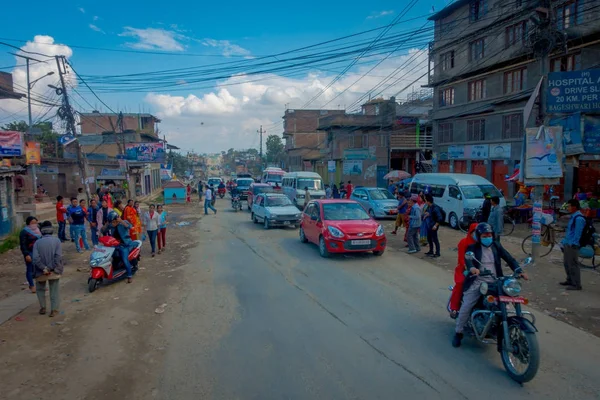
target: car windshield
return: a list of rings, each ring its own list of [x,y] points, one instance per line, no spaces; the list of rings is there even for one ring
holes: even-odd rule
[[[297,185],[296,187],[300,190],[304,190],[306,187],[310,190],[322,190],[322,183],[321,179],[317,178],[298,178],[297,181]]]
[[[250,186],[253,182],[253,180],[251,179],[238,179],[236,183],[237,183],[238,186]]]
[[[270,193],[274,191],[272,187],[270,186],[260,186],[258,187],[254,187],[254,192],[255,194],[264,193]]]
[[[483,199],[486,193],[492,197],[496,196],[503,197],[501,193],[497,189],[497,188],[492,185],[469,185],[467,186],[460,186],[463,193],[465,199]]]
[[[216,185],[220,184],[221,180],[217,178],[211,178],[208,180],[208,184],[211,185]]]
[[[267,174],[266,181],[266,182],[281,183],[283,179],[283,175],[279,174]]]
[[[329,203],[323,205],[324,217],[325,220],[341,221],[348,220],[367,220],[371,218],[369,216],[361,205],[357,203]]]
[[[371,198],[374,200],[385,200],[389,199],[394,200],[394,196],[387,190],[379,189],[377,190],[371,190],[369,193],[371,194]]]
[[[292,204],[288,197],[284,196],[270,196],[266,198],[266,206],[269,207],[273,207],[288,206],[292,205]]]

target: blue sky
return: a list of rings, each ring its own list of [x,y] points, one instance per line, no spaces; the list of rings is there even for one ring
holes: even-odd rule
[[[62,3],[59,8],[55,3],[36,1],[25,6],[15,2],[3,5],[4,20],[0,40],[28,50],[50,55],[66,53],[77,71],[84,76],[129,74],[178,68],[195,67],[213,63],[230,63],[282,52],[385,25],[397,16],[407,4],[393,1],[365,2],[328,2],[309,0],[284,6],[281,1],[243,2],[229,2],[225,8],[220,2],[159,1],[129,1],[86,1]],[[299,108],[330,82],[349,63],[341,63],[324,70],[316,68],[288,76],[272,74],[258,76],[260,82],[230,85],[250,79],[242,78],[224,79],[199,85],[178,87],[176,91],[150,89],[141,93],[104,93],[98,84],[90,82],[102,100],[113,109],[134,112],[142,109],[159,115],[164,121],[160,128],[170,141],[198,151],[218,151],[224,148],[257,146],[255,131],[261,124],[272,128],[271,133],[281,133],[281,127],[276,127],[286,107]],[[310,108],[318,107],[339,94],[328,108],[345,107],[374,86],[404,61],[407,50],[400,50],[361,80],[359,84],[347,88],[378,61],[378,57],[364,58],[316,101]],[[447,1],[441,0],[420,1],[401,20],[412,19],[442,8]],[[0,45],[0,67],[8,67],[1,71],[12,72],[16,82],[23,76],[22,68],[13,69],[15,57],[7,53],[10,49]],[[0,102],[0,125],[10,117],[20,117],[21,104]],[[395,26],[388,35],[417,29],[425,23],[425,17]],[[95,107],[108,111],[80,83],[76,89]],[[43,64],[31,70],[34,78],[44,75],[50,66]],[[85,101],[74,94],[78,110],[91,111]],[[49,97],[45,85],[40,82],[36,87],[37,94]],[[383,96],[392,92],[415,75],[410,73]],[[136,52],[119,52],[80,48],[76,46],[129,51]],[[55,77],[46,77],[43,83],[54,83]],[[149,51],[167,53],[158,55],[143,53]],[[38,117],[44,116],[45,109],[40,108]],[[374,33],[353,40],[374,37]],[[49,42],[70,47],[49,46]],[[31,43],[38,34],[38,43]]]

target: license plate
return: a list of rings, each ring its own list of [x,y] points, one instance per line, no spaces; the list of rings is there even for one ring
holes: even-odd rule
[[[283,224],[286,225],[290,225],[290,221],[284,221]]]
[[[499,298],[500,302],[511,303],[527,304],[528,302],[527,298],[517,297],[503,296],[499,296]]]
[[[372,242],[369,240],[351,240],[351,244],[354,245],[368,245]]]
[[[397,210],[391,210],[390,209],[389,214],[397,214]]]

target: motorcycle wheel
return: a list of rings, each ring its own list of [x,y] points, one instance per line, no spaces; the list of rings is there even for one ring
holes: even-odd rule
[[[523,383],[531,381],[537,373],[539,366],[540,353],[539,350],[539,344],[535,333],[531,332],[525,332],[517,325],[511,325],[509,328],[510,341],[512,345],[512,349],[507,349],[502,345],[501,357],[504,366],[511,379],[519,383]],[[519,365],[524,367],[518,368]]]
[[[91,278],[88,281],[88,289],[90,293],[94,292],[99,284],[99,282],[97,279]]]

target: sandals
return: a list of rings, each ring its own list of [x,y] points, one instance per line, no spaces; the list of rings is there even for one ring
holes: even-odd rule
[[[45,315],[46,313],[46,308],[42,307],[41,309],[40,307],[39,314],[41,315]]]
[[[59,311],[57,310],[52,310],[49,315],[49,317],[53,317],[59,314]]]
[[[132,283],[132,278],[130,277],[126,279],[128,280],[126,281],[127,283],[128,284]]]

